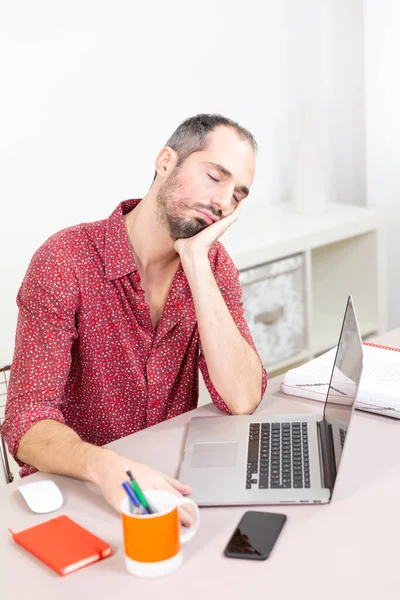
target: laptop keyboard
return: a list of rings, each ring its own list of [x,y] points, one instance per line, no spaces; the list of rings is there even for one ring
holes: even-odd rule
[[[274,488],[310,488],[309,452],[307,422],[285,422],[283,423],[250,423],[249,428],[248,455],[246,481],[246,489],[252,489],[253,486],[261,489]]]

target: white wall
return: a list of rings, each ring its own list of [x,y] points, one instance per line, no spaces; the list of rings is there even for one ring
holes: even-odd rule
[[[325,176],[328,199],[340,203],[365,204],[365,148],[364,125],[364,45],[363,0],[291,0],[289,18],[292,51],[291,55],[292,61],[291,78],[298,106],[304,101],[313,108],[317,126]],[[296,118],[290,128],[292,132],[296,131]],[[299,119],[299,111],[294,115]]]
[[[399,68],[400,44],[400,3],[396,0],[365,0],[365,68],[366,90],[366,144],[367,190],[368,204],[377,208],[385,216],[387,232],[388,280],[389,328],[400,327],[400,286],[399,263],[400,243],[399,239],[400,225],[400,91]]]
[[[152,179],[154,156],[181,120],[199,112],[219,112],[240,122],[254,133],[259,143],[258,170],[249,202],[279,202],[289,199],[293,154],[298,127],[299,110],[307,81],[312,82],[331,200],[359,203],[363,201],[363,131],[360,120],[362,113],[362,0],[202,0],[197,4],[180,0],[142,2],[124,1],[112,2],[73,0],[67,3],[23,0],[17,3],[3,3],[0,24],[1,83],[0,110],[1,283],[0,314],[0,364],[11,360],[16,319],[15,296],[33,252],[51,233],[78,222],[106,218],[120,200],[145,194]],[[309,50],[316,60],[311,67],[303,61]],[[301,49],[298,40],[312,44]]]

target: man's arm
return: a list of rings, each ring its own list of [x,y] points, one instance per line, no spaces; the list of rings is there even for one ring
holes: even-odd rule
[[[185,261],[184,268],[192,292],[202,347],[208,370],[211,380],[216,390],[232,413],[237,414],[251,414],[258,405],[261,399],[262,366],[259,358],[254,350],[241,335],[230,313],[212,272],[208,257],[204,260]]]
[[[22,437],[18,447],[17,459],[23,463],[28,464],[43,472],[50,472],[95,482],[100,461],[107,451],[82,441],[80,437],[74,431],[64,424],[53,420],[43,420],[34,424]]]
[[[236,209],[231,215],[211,225],[192,238],[177,240],[175,247],[179,254],[191,289],[195,307],[202,348],[210,378],[215,389],[221,397],[230,411],[235,414],[251,414],[259,404],[262,396],[263,368],[257,353],[245,339],[239,330],[219,288],[211,268],[208,253],[212,245],[237,218],[238,213]]]
[[[65,424],[62,409],[62,398],[70,367],[72,342],[78,337],[75,319],[79,304],[79,291],[74,274],[65,262],[59,264],[58,256],[63,250],[50,240],[34,256],[18,295],[19,312],[14,357],[10,376],[4,422],[1,431],[11,453],[20,463],[48,473],[56,473],[94,482],[100,489],[108,502],[117,510],[124,494],[121,484],[126,478],[125,469],[129,466],[143,489],[160,488],[179,495],[191,492],[189,488],[155,470],[121,456],[112,451],[83,442],[77,434]],[[188,512],[181,511],[181,521],[189,523]]]
[[[92,482],[98,486],[106,500],[117,510],[125,495],[121,485],[122,481],[126,480],[125,468],[130,468],[142,489],[164,489],[178,495],[190,493],[190,487],[184,485],[175,479],[167,476],[143,464],[121,456],[109,449],[98,447],[82,441],[74,431],[64,424],[56,421],[44,420],[37,423],[30,428],[21,439],[18,449],[17,457],[20,461],[33,466],[41,471],[49,473],[56,473]],[[189,509],[180,511],[180,517],[183,524],[192,525],[192,513]]]

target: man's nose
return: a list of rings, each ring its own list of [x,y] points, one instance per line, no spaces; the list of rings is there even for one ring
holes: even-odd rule
[[[228,192],[221,193],[213,197],[211,203],[215,209],[219,210],[225,217],[229,213],[232,206],[232,191],[226,191]]]

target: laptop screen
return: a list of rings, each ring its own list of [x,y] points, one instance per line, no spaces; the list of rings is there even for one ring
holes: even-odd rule
[[[345,313],[328,391],[324,411],[324,417],[330,426],[332,431],[336,468],[337,472],[341,457],[356,395],[361,376],[363,359],[362,344],[351,296],[349,296]]]

